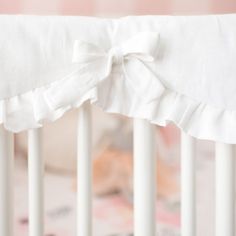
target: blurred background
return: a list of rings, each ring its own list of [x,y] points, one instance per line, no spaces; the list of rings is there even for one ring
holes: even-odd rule
[[[111,16],[118,16],[130,14],[195,14],[224,13],[236,12],[236,0],[196,0],[198,1],[190,0],[49,0],[51,1],[43,0],[0,0],[0,12],[4,14],[11,13],[19,14],[17,13],[32,14],[53,14],[74,15]]]
[[[93,107],[94,116],[93,123],[93,187],[94,191],[93,210],[94,236],[132,235],[133,221],[132,213],[133,209],[132,166],[132,123],[129,119],[119,116],[104,114],[100,109]],[[43,151],[45,162],[45,199],[46,205],[45,210],[46,236],[70,236],[75,234],[75,219],[76,169],[76,133],[77,111],[71,111],[55,123],[46,125],[43,129],[44,140]],[[168,14],[181,15],[223,13],[231,13],[236,11],[236,0],[102,0],[0,0],[0,14],[7,14],[70,15],[82,15],[112,17],[118,17],[126,15],[157,14]],[[179,155],[179,131],[174,125],[170,125],[165,128],[156,127],[157,145],[157,187],[158,191],[157,198],[157,212],[156,216],[158,229],[158,236],[180,236],[180,195],[179,170],[180,164]],[[213,236],[214,211],[213,207],[214,193],[214,156],[212,143],[198,141],[197,170],[197,180],[198,194],[197,198],[198,230],[198,236]],[[28,226],[27,170],[27,140],[26,133],[21,133],[15,136],[16,142],[15,201],[16,208],[15,215],[15,236],[28,236]]]

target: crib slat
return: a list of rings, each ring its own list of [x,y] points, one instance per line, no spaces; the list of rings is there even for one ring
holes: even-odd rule
[[[155,139],[154,126],[147,121],[140,119],[134,119],[134,228],[135,236],[143,236],[145,235],[152,236],[156,235],[155,207],[156,197],[156,181],[155,183],[156,177],[155,148]]]
[[[221,235],[234,236],[235,234],[235,226],[234,222],[235,202],[234,198],[235,190],[235,170],[234,149],[233,145],[226,144],[220,143],[216,143],[216,202],[216,236],[223,236]]]
[[[44,164],[42,156],[42,129],[33,129],[28,132],[28,167],[29,189],[29,236],[44,236],[44,183],[43,185],[44,179]]]
[[[182,236],[196,236],[196,195],[195,172],[195,144],[196,142],[194,138],[182,132],[181,135],[181,222],[181,226]]]
[[[13,236],[13,228],[14,230],[13,221],[13,187],[14,185],[13,178],[14,152],[14,135],[11,133],[5,130],[3,126],[0,125],[0,235]]]
[[[77,177],[77,236],[92,236],[92,170],[91,147],[91,109],[89,103],[85,103],[79,110],[78,131],[78,140],[77,146],[78,150],[77,171],[78,172]]]

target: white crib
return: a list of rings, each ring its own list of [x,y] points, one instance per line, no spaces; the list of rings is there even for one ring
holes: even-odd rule
[[[187,21],[185,17],[154,16],[132,17],[114,20],[104,20],[70,17],[66,18],[54,17],[50,18],[9,16],[1,16],[0,24],[6,29],[10,24],[14,30],[9,30],[2,37],[3,46],[11,38],[2,61],[7,62],[2,72],[7,85],[0,86],[4,103],[13,98],[8,104],[13,111],[13,118],[5,119],[6,112],[2,109],[0,132],[0,236],[13,236],[13,193],[14,145],[13,133],[2,128],[8,126],[8,130],[26,130],[29,126],[38,127],[41,122],[57,113],[61,107],[64,113],[68,107],[78,107],[83,103],[79,109],[77,150],[78,155],[77,236],[92,236],[92,194],[91,141],[92,133],[90,104],[84,100],[96,100],[96,96],[86,97],[89,92],[108,76],[113,83],[114,95],[118,100],[123,97],[120,74],[110,75],[112,63],[121,65],[125,59],[130,59],[129,54],[145,60],[132,68],[133,77],[124,76],[127,86],[131,83],[130,90],[138,93],[144,100],[145,106],[156,99],[158,108],[170,107],[174,101],[177,108],[173,114],[168,111],[153,113],[149,112],[146,120],[141,119],[147,114],[130,114],[129,109],[123,114],[132,117],[141,117],[134,119],[134,232],[135,236],[152,236],[156,235],[155,206],[156,193],[155,186],[155,146],[154,127],[147,120],[152,121],[160,115],[162,121],[170,120],[175,121],[183,128],[191,128],[186,121],[191,117],[193,110],[196,112],[193,123],[200,127],[194,127],[190,133],[195,134],[204,125],[202,132],[194,136],[214,140],[224,140],[228,143],[235,143],[236,138],[234,130],[228,130],[235,125],[236,114],[230,109],[222,115],[228,108],[224,104],[231,105],[232,90],[236,89],[235,78],[235,55],[231,51],[235,46],[236,33],[235,29],[236,15],[220,16],[189,17]],[[235,236],[235,208],[234,197],[235,189],[234,144],[215,143],[216,161],[215,167],[216,191],[215,236]],[[44,236],[44,190],[43,181],[44,165],[41,154],[42,136],[40,129],[28,130],[29,208],[29,236]],[[196,140],[182,131],[181,142],[181,182],[182,202],[181,207],[182,231],[181,236],[196,236],[196,195],[195,174]],[[59,72],[61,67],[70,65],[73,45],[80,37],[87,42],[75,45],[74,54],[78,53],[77,46],[85,46],[81,49],[82,55],[78,56],[77,61],[87,62],[103,50],[108,50],[100,54],[105,58],[109,58],[104,65],[92,65],[102,75],[85,88],[83,80],[88,73],[82,74],[78,82],[73,76],[79,69],[61,72],[59,81],[56,73],[51,75],[55,65]],[[183,66],[190,67],[179,82],[187,94],[179,92],[172,81],[172,76],[169,72],[169,66],[178,77],[183,71],[178,69]],[[150,70],[142,66],[145,61],[154,61],[158,47],[162,45],[157,62]],[[15,126],[15,119],[29,116],[32,118],[26,126]],[[204,80],[208,87],[204,84],[196,89],[190,85],[198,83],[198,75],[204,78],[209,74],[209,80]],[[225,87],[221,102],[217,99],[223,85],[228,85],[229,97]],[[214,92],[215,98],[207,104],[209,86]],[[21,117],[21,109],[17,109],[19,93],[22,97],[22,111],[26,113]],[[196,100],[191,93],[204,90],[200,99]],[[197,60],[199,53],[208,54],[206,61]],[[32,60],[33,76],[29,78],[28,63]],[[101,104],[106,104],[102,108],[108,112],[113,112],[109,108],[101,95]],[[114,101],[115,112],[122,113],[121,105]],[[140,71],[143,76],[151,81],[142,80],[142,85],[138,87]],[[210,62],[208,74],[202,73],[206,62]],[[162,105],[158,103],[164,92],[167,93]],[[226,64],[221,61],[223,55],[228,56],[229,60]],[[49,99],[41,104],[38,100],[45,96]],[[36,118],[33,110],[36,106],[40,111]],[[162,71],[166,80],[159,79],[159,71]],[[12,62],[21,64],[12,71]],[[216,101],[220,103],[219,108],[210,105]],[[217,28],[220,23],[225,27],[223,32]],[[32,102],[31,91],[38,103]],[[64,41],[59,41],[58,37],[65,39],[65,35],[70,36]],[[167,48],[163,63],[160,59],[164,53]],[[25,60],[21,59],[23,53],[28,55]],[[87,69],[94,76],[98,72]],[[121,74],[125,74],[124,66],[117,68],[123,70]],[[214,88],[215,78],[220,81]],[[196,47],[192,52],[192,39]],[[226,84],[224,74],[229,73]],[[15,91],[9,86],[13,84],[16,85]],[[145,90],[154,87],[150,94]],[[127,52],[122,52],[124,42]],[[45,57],[49,67],[45,69]],[[123,93],[130,99],[133,95]],[[67,97],[68,91],[72,93],[70,98]],[[100,70],[101,66],[105,71],[104,75]],[[181,111],[187,112],[181,118]],[[133,103],[129,100],[133,113]],[[24,82],[26,77],[26,86],[21,86]],[[25,38],[29,40],[29,44],[25,43]],[[66,52],[60,49],[66,46]],[[121,44],[121,48],[117,47],[116,43]],[[70,90],[63,90],[65,85]],[[171,90],[167,84],[176,89]],[[82,86],[81,92],[76,90]],[[95,45],[88,43],[94,41]],[[50,79],[55,76],[54,81]],[[221,123],[216,123],[221,119]]]
[[[154,156],[155,142],[155,138],[153,125],[146,121],[141,119],[134,119],[134,142],[133,146],[134,150],[134,234],[137,236],[156,236],[155,205],[156,194],[155,183],[155,160]],[[92,228],[92,189],[91,148],[91,138],[92,134],[90,105],[86,103],[79,109],[78,130],[78,170],[77,217],[77,236],[89,236],[93,235]],[[235,236],[234,218],[235,212],[234,194],[235,186],[233,145],[220,143],[216,143],[216,162],[215,166],[216,172],[216,197],[215,230],[216,236]],[[41,156],[42,135],[40,129],[28,130],[28,142],[29,146],[28,155],[29,201],[29,236],[44,236],[44,192],[43,179],[44,165]],[[181,231],[181,236],[196,236],[196,198],[195,175],[195,139],[182,132],[181,141],[181,184],[182,188],[181,215],[182,224]],[[13,134],[5,130],[1,125],[0,134],[0,236],[13,236],[13,216],[14,212],[13,199],[14,144]]]

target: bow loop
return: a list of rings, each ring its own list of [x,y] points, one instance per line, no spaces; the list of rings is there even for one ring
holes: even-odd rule
[[[105,56],[107,54],[102,49],[94,44],[87,42],[79,40],[76,40],[74,44],[72,62],[83,64],[82,63],[94,62],[93,61],[95,60]]]
[[[139,59],[143,61],[151,62],[155,60],[159,47],[159,42],[160,38],[159,33],[155,32],[140,32],[123,43],[122,48],[123,51],[126,56],[134,56]]]
[[[155,60],[159,45],[159,34],[156,32],[141,32],[127,40],[120,45],[113,47],[107,52],[95,44],[78,40],[75,41],[73,56],[72,61],[78,65],[77,69],[46,92],[46,96],[50,106],[56,109],[65,105],[69,105],[79,98],[83,99],[86,94],[98,85],[103,80],[112,78],[113,74],[112,75],[113,66],[119,64],[123,65],[117,68],[122,71],[120,76],[123,76],[126,82],[126,87],[130,87],[134,91],[136,95],[141,97],[144,101],[148,103],[160,97],[165,89],[158,77],[155,75],[149,67],[148,63],[152,62]]]

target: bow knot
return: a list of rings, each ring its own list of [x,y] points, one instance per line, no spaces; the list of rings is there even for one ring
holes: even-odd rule
[[[118,47],[112,47],[109,51],[108,53],[112,59],[113,64],[117,64],[116,65],[124,63],[123,62],[123,60],[124,58],[122,50]]]
[[[79,98],[83,98],[90,90],[98,85],[102,81],[111,78],[113,75],[112,71],[117,64],[121,64],[122,66],[116,68],[120,71],[119,76],[122,76],[125,80],[125,88],[134,92],[134,96],[138,96],[142,99],[140,100],[148,103],[160,97],[164,91],[165,88],[159,79],[150,68],[148,63],[154,62],[159,45],[159,34],[156,32],[142,32],[137,34],[121,44],[112,48],[107,52],[101,48],[94,44],[83,41],[76,40],[74,47],[73,62],[78,63],[78,68],[57,85],[49,89],[47,93],[47,97],[50,104],[53,108],[58,108],[72,103]]]

